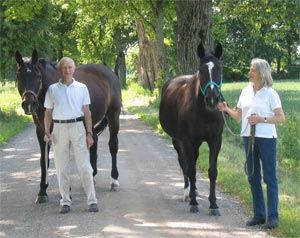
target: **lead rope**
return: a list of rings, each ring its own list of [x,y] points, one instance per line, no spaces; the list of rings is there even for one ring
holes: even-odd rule
[[[250,135],[247,152],[245,164],[244,162],[244,170],[246,175],[248,176],[252,176],[254,173],[254,165],[253,154],[255,139],[255,125],[253,125],[252,127],[251,125],[251,130]],[[250,175],[249,172],[247,164],[247,159],[250,152],[251,150],[252,154],[252,170]],[[225,117],[225,114],[222,110],[222,114],[224,122],[226,126],[226,127],[230,133],[231,134],[234,136],[240,136],[240,135],[233,132],[228,125],[227,121]]]
[[[253,155],[255,139],[255,129],[256,129],[255,125],[252,125],[251,128],[250,133],[250,137],[248,143],[248,147],[247,151],[246,160],[244,166],[244,170],[247,176],[252,176],[254,173],[254,160]],[[252,165],[252,169],[251,174],[249,174],[249,170],[247,164],[247,159],[250,153],[251,150],[252,156],[251,154]]]

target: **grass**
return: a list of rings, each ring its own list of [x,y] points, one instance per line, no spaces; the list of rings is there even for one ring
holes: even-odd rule
[[[0,145],[2,145],[8,141],[12,137],[21,131],[28,126],[29,122],[33,119],[29,116],[24,115],[23,111],[21,107],[21,99],[15,86],[14,83],[6,83],[5,85],[0,87],[0,132],[1,130],[0,137]]]
[[[278,148],[278,173],[280,192],[279,197],[280,201],[279,206],[280,220],[280,224],[278,228],[271,231],[272,235],[282,238],[300,237],[300,177],[299,173],[300,167],[300,112],[298,108],[300,100],[300,80],[286,81],[275,81],[274,86],[281,98],[283,108],[286,115],[286,123],[277,126],[278,136],[277,144]],[[234,136],[224,127],[223,138],[223,143],[218,160],[218,176],[217,183],[221,186],[222,191],[230,194],[237,199],[248,208],[250,217],[252,205],[250,190],[244,170],[245,153],[243,149],[242,139],[238,136]],[[156,129],[160,135],[167,136],[161,128],[158,119],[159,96],[156,91],[152,97],[148,92],[141,89],[136,91],[137,86],[135,84],[134,87],[130,87],[122,92],[124,107],[133,113],[138,115],[146,124]],[[227,83],[223,84],[222,91],[225,98],[232,108],[236,105],[241,90],[247,83],[243,82],[241,83]],[[205,143],[200,149],[200,155],[198,161],[198,165],[201,170],[207,171],[208,167],[208,148]],[[240,126],[231,119],[228,119],[228,124],[230,128],[235,134],[239,134]]]

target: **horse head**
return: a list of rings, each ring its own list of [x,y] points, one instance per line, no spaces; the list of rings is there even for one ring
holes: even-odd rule
[[[38,55],[36,50],[33,50],[31,58],[25,57],[23,59],[19,51],[16,51],[15,56],[18,66],[17,70],[16,79],[17,86],[19,93],[22,98],[22,107],[26,115],[31,115],[35,114],[37,109],[38,103],[38,95],[41,89],[42,85],[42,75],[38,65]]]
[[[222,44],[218,43],[213,54],[211,53],[205,54],[205,48],[201,42],[198,47],[198,55],[200,59],[199,73],[200,81],[200,90],[204,98],[204,102],[207,110],[213,111],[217,109],[217,106],[221,99],[222,74],[222,66],[219,60],[222,54]]]

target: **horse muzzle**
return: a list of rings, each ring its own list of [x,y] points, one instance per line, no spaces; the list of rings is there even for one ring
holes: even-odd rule
[[[23,109],[25,114],[27,115],[31,115],[35,114],[37,107],[37,96],[34,92],[30,90],[27,90],[23,93],[22,98],[22,103],[21,105]]]
[[[218,90],[213,90],[211,91],[207,91],[207,92],[204,98],[204,101],[206,109],[210,111],[214,111],[217,110],[217,107],[220,101],[220,91]]]

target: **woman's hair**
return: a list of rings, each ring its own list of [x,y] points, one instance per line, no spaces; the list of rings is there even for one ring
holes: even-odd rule
[[[73,59],[69,57],[64,57],[58,62],[57,67],[59,69],[59,71],[62,63],[62,62],[67,61],[71,62],[73,66],[74,70],[76,67],[75,63]]]
[[[252,66],[258,71],[260,75],[262,87],[263,86],[271,87],[273,84],[273,79],[271,73],[271,69],[269,64],[266,60],[258,58],[253,58],[251,62],[251,66]]]

